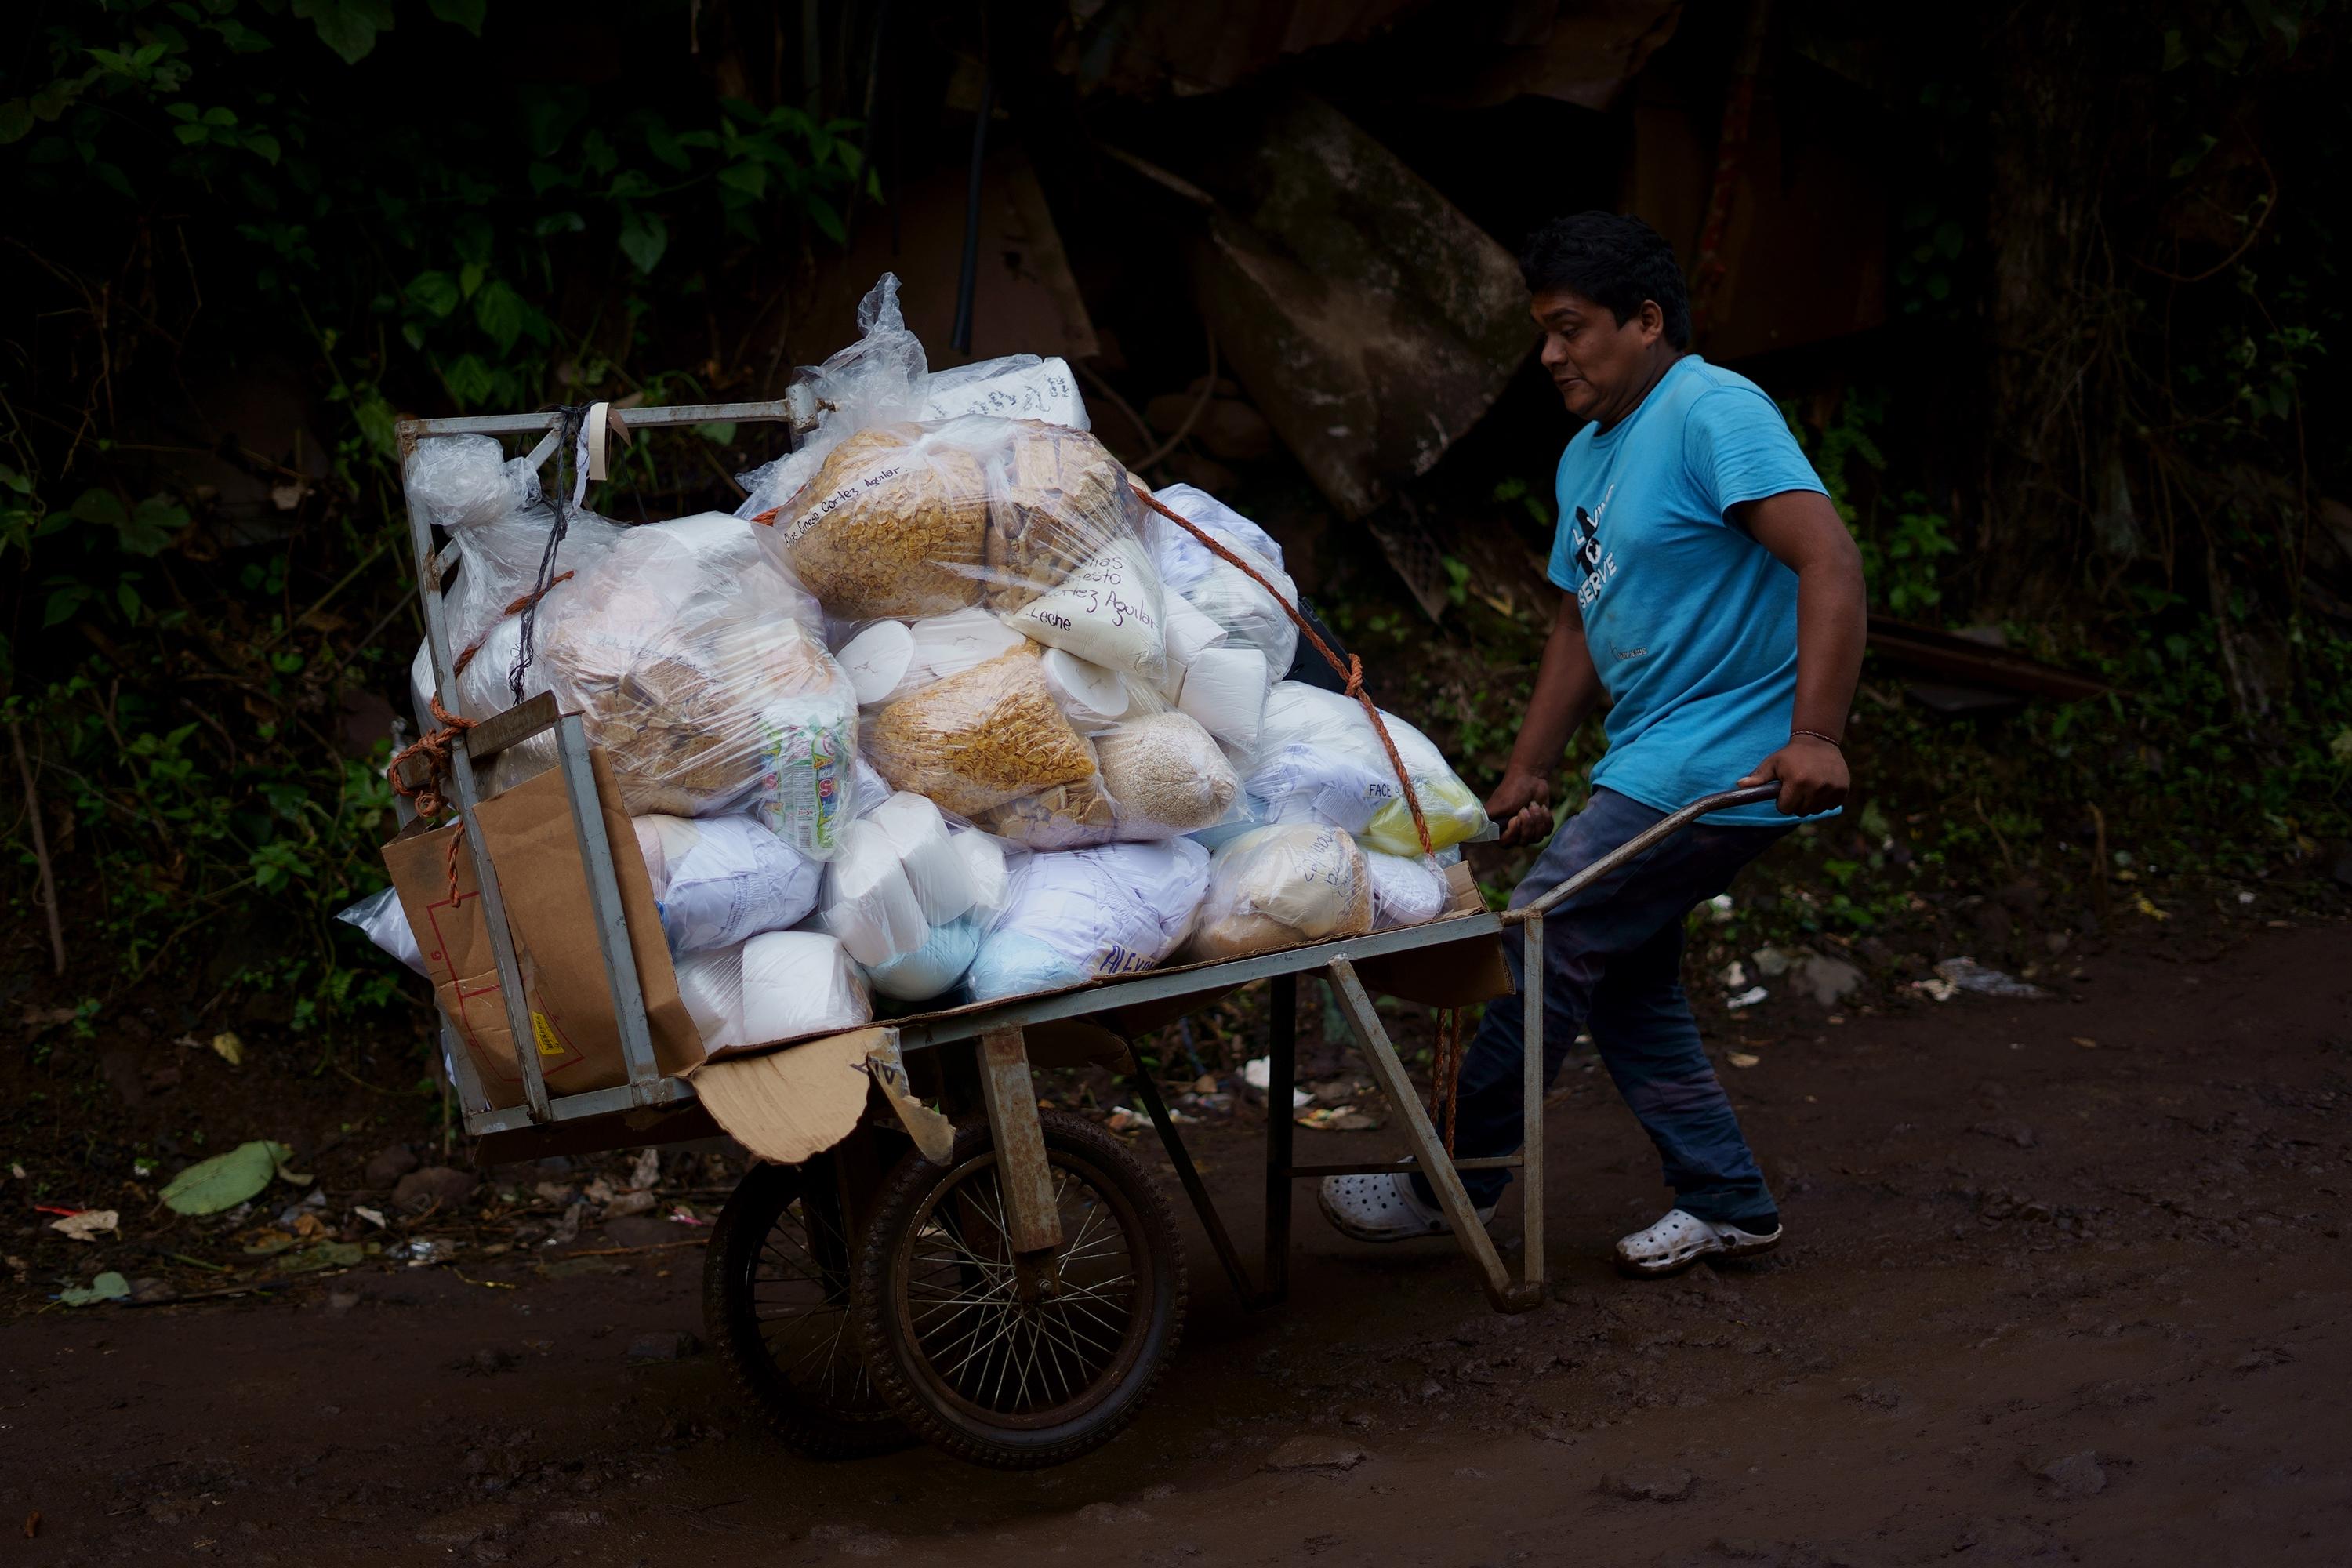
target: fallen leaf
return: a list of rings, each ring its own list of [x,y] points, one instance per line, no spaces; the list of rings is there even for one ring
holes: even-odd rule
[[[224,1212],[260,1194],[278,1174],[299,1184],[310,1180],[284,1171],[284,1162],[291,1153],[285,1145],[267,1141],[251,1141],[229,1152],[187,1167],[162,1190],[162,1200],[177,1214],[198,1215]]]
[[[2147,896],[2143,895],[2137,900],[2137,910],[2142,914],[2158,921],[2165,921],[2171,918],[2169,913],[2158,908]]]
[[[2072,1037],[2072,1041],[2079,1047],[2087,1049],[2097,1049],[2097,1042],[2094,1039],[2083,1037]]]
[[[243,1043],[237,1035],[229,1031],[224,1031],[215,1035],[211,1041],[211,1048],[232,1067],[241,1066],[245,1056]]]
[[[131,1288],[127,1279],[119,1272],[110,1270],[97,1275],[89,1288],[68,1288],[60,1293],[59,1300],[68,1307],[81,1307],[104,1301],[124,1300],[131,1295]]]
[[[1742,1068],[1749,1068],[1759,1066],[1761,1058],[1753,1054],[1734,1051],[1728,1054],[1727,1058],[1732,1066]]]
[[[386,1218],[379,1210],[363,1205],[354,1205],[352,1211],[358,1216],[367,1220],[378,1228],[384,1228],[387,1223]]]
[[[72,1239],[86,1243],[94,1241],[99,1234],[117,1233],[119,1215],[117,1210],[82,1210],[51,1222],[50,1228]]]

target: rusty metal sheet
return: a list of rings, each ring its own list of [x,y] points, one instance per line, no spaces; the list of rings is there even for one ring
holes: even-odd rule
[[[1278,100],[1236,144],[1247,149],[1202,181],[1220,204],[1190,255],[1199,303],[1238,380],[1327,498],[1349,518],[1360,518],[1382,503],[1395,480],[1425,472],[1491,405],[1533,343],[1518,269],[1508,252],[1385,147],[1329,105],[1300,94]]]

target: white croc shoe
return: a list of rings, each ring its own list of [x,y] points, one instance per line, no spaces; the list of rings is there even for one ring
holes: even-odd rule
[[[1423,1204],[1414,1193],[1407,1172],[1327,1177],[1319,1184],[1318,1204],[1328,1223],[1343,1235],[1362,1242],[1380,1243],[1452,1234],[1442,1209]],[[1490,1205],[1475,1211],[1481,1225],[1490,1222],[1496,1207]]]
[[[1780,1246],[1785,1228],[1776,1225],[1769,1234],[1750,1233],[1736,1226],[1706,1221],[1675,1208],[1647,1228],[1622,1237],[1616,1246],[1616,1259],[1622,1272],[1637,1277],[1662,1277],[1680,1272],[1706,1257],[1743,1258],[1769,1252]]]

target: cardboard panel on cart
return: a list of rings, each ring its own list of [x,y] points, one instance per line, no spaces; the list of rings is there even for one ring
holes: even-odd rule
[[[525,979],[536,1051],[551,1096],[616,1086],[628,1080],[616,1016],[588,901],[586,874],[560,771],[549,770],[481,803],[477,815],[504,899]],[[385,862],[421,949],[438,1001],[476,1065],[493,1110],[524,1103],[523,1081],[499,988],[473,861],[454,825],[394,839],[383,848]],[[642,854],[609,764],[599,752],[591,758],[656,1062],[665,1074],[680,1073],[704,1058],[700,1037],[678,991]]]

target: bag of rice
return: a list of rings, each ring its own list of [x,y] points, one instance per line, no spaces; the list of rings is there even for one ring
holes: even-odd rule
[[[782,931],[752,936],[741,947],[741,1017],[744,1040],[760,1044],[857,1027],[872,1021],[871,996],[865,975],[835,938],[819,932]]]
[[[1334,826],[1294,826],[1261,828],[1236,837],[1215,852],[1197,930],[1186,952],[1189,959],[1219,960],[1366,932],[1372,929],[1372,892],[1364,855],[1348,833]]]
[[[740,816],[697,819],[652,814],[635,819],[641,837],[651,831],[659,853],[646,858],[656,900],[672,954],[678,955],[734,945],[749,936],[797,924],[814,909],[824,869],[751,816]]]
[[[1423,851],[1394,768],[1360,703],[1339,694],[1285,679],[1275,684],[1267,700],[1255,762],[1243,781],[1246,791],[1267,803],[1276,820],[1292,820],[1307,809],[1358,836],[1368,847],[1401,855],[1419,855]],[[1481,802],[1454,773],[1438,749],[1412,726],[1383,710],[1382,720],[1412,781],[1435,849],[1467,841],[1488,825]]]
[[[1013,869],[1004,909],[992,922],[965,980],[973,998],[982,1000],[1066,987],[1096,977],[1149,969],[1181,944],[1190,929],[1207,881],[1208,853],[1194,843],[1180,838],[1153,844],[1126,844],[1029,856]]]
[[[866,755],[893,787],[926,795],[949,812],[976,822],[996,807],[1063,786],[1097,786],[1099,774],[1093,748],[1068,722],[1043,676],[1036,649],[1025,646],[903,697],[875,713],[866,732]]]
[[[1178,711],[1130,718],[1094,740],[1105,786],[1114,804],[1115,829],[1119,839],[1144,840],[1178,837],[1209,827],[1226,818],[1241,793],[1239,781],[1213,737],[1198,722]]]

